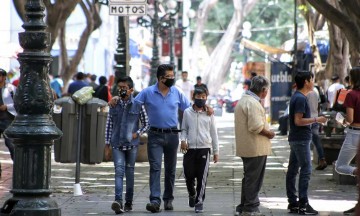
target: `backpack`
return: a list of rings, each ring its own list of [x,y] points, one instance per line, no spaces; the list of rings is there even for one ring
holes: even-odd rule
[[[346,113],[346,107],[343,106],[344,103],[347,95],[351,90],[343,89],[339,89],[336,94],[336,98],[334,104],[332,108],[332,110],[340,112]]]

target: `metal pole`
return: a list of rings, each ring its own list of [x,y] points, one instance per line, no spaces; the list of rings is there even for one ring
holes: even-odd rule
[[[295,75],[297,68],[297,43],[298,39],[297,32],[298,34],[297,15],[297,0],[294,0],[294,45],[293,68],[292,77],[292,81],[295,82],[294,77],[295,79]]]
[[[157,79],[156,74],[157,72],[157,68],[159,65],[160,64],[159,59],[158,40],[159,24],[158,5],[158,1],[156,0],[154,2],[154,16],[152,20],[153,32],[153,45],[151,63],[151,68],[150,81],[149,85],[156,83]]]
[[[62,137],[62,132],[56,127],[51,115],[52,110],[54,103],[48,80],[49,66],[52,59],[48,50],[50,43],[50,35],[46,30],[47,26],[43,20],[45,7],[42,0],[28,0],[25,6],[26,15],[27,19],[22,26],[26,31],[19,34],[19,41],[25,52],[19,54],[20,70],[20,82],[14,97],[14,102],[17,113],[14,121],[4,132],[6,136],[14,141],[15,152],[12,181],[13,189],[9,192],[13,193],[13,197],[7,200],[1,210],[2,215],[6,214],[26,216],[56,216],[61,215],[61,211],[56,202],[49,197],[52,192],[50,188],[51,170],[51,150],[54,140]]]
[[[81,148],[81,142],[82,144],[81,136],[83,131],[82,130],[83,113],[83,109],[85,105],[76,104],[77,108],[77,115],[78,124],[77,133],[77,137],[76,156],[76,165],[75,180],[75,184],[79,184],[80,182],[80,166]]]
[[[176,19],[174,19],[171,14],[169,19],[170,24],[170,28],[169,41],[169,47],[170,45],[169,50],[170,60],[170,64],[174,66],[174,71],[176,71],[175,67],[174,52],[174,38],[175,32],[173,31],[175,31],[174,27],[175,23],[174,24],[175,20]]]

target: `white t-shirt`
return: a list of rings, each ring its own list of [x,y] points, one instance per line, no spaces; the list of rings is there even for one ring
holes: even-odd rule
[[[194,90],[194,84],[190,81],[188,80],[184,82],[182,79],[176,81],[175,86],[183,91],[184,95],[189,99],[190,102],[192,98],[191,92]]]
[[[339,83],[332,83],[334,84],[330,85],[327,91],[327,96],[329,103],[330,108],[332,108],[335,100],[335,97],[337,90],[344,88],[345,88],[345,86]]]

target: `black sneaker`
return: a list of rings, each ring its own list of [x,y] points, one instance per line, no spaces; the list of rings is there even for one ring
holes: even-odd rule
[[[235,212],[235,216],[240,216],[241,215],[243,206],[242,207],[240,203],[239,205],[236,206]]]
[[[196,199],[196,195],[191,196],[189,195],[188,201],[189,207],[193,208],[195,205]]]
[[[117,200],[116,200],[112,203],[111,208],[116,214],[120,214],[124,213],[122,202],[123,201]]]
[[[196,203],[195,206],[195,213],[200,213],[204,212],[203,208],[203,204],[201,203]]]
[[[302,215],[317,215],[318,213],[319,212],[315,210],[307,203],[303,204],[302,203],[299,207],[299,214]]]
[[[125,212],[132,211],[132,202],[131,201],[127,201],[124,205],[124,210]]]
[[[356,206],[352,208],[343,212],[344,215],[354,215],[355,214]]]
[[[160,209],[160,205],[156,203],[147,203],[146,208],[146,210],[151,212],[153,213],[157,213],[161,211]]]
[[[295,213],[295,214],[299,213],[299,205],[298,203],[294,203],[290,204],[289,202],[287,209],[288,209],[288,213]]]
[[[164,201],[164,210],[171,211],[173,210],[172,200],[166,200],[168,201]]]

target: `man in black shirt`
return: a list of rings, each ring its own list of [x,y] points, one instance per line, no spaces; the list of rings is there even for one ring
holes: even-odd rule
[[[197,76],[196,79],[197,83],[194,85],[194,89],[197,88],[199,88],[200,87],[205,89],[207,93],[208,94],[209,94],[208,90],[207,85],[202,83],[202,79],[201,76]]]

